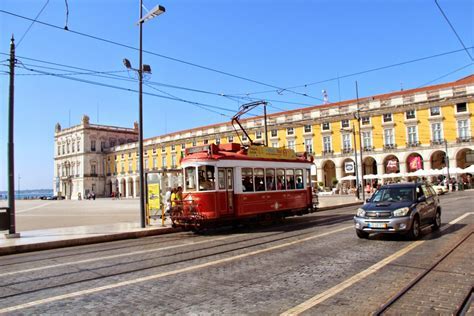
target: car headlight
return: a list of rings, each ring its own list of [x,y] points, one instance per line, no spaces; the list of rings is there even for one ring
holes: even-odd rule
[[[410,210],[410,208],[406,207],[402,207],[404,208],[400,208],[394,211],[393,212],[393,216],[397,217],[406,216]]]
[[[356,216],[359,217],[365,217],[366,212],[365,211],[364,209],[360,208],[359,209],[358,207]]]

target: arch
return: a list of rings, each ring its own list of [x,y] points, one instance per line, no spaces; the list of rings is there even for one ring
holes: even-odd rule
[[[323,182],[325,187],[333,188],[332,179],[336,178],[336,174],[335,167],[336,169],[335,163],[331,160],[327,160],[322,164],[323,178]]]
[[[445,167],[446,167],[446,155],[445,151],[441,150],[436,150],[431,153],[430,158],[431,169],[441,169]]]
[[[362,168],[362,175],[375,174],[377,174],[377,162],[375,158],[371,156],[367,156],[365,157],[364,158]]]
[[[383,160],[383,170],[384,174],[395,173],[400,173],[400,162],[397,156],[392,154],[385,156]]]
[[[423,162],[423,158],[419,153],[415,152],[411,153],[407,156],[405,161],[406,165],[407,172],[413,172],[417,170],[425,168],[424,167]]]
[[[456,167],[458,167],[462,169],[466,168],[473,164],[474,164],[474,150],[473,150],[469,148],[463,148],[459,150],[458,150],[456,154],[455,155],[456,163]]]
[[[128,184],[127,182],[128,188],[127,197],[134,197],[134,182],[133,178],[128,178]]]

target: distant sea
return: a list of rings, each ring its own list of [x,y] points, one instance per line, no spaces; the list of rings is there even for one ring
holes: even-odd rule
[[[48,197],[53,196],[53,190],[51,189],[38,189],[36,190],[21,190],[19,193],[16,189],[15,192],[15,199],[38,199],[42,197]],[[0,200],[8,199],[7,198],[8,192],[6,191],[0,191]]]

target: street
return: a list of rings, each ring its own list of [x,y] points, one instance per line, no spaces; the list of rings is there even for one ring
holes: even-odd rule
[[[373,312],[464,237],[469,237],[409,292],[388,309],[387,314],[453,314],[474,285],[473,242],[474,207],[470,204],[473,192],[463,191],[440,197],[443,210],[441,231],[433,232],[427,227],[420,241],[410,241],[400,236],[376,235],[365,241],[356,237],[352,220],[356,207],[347,207],[288,219],[281,225],[263,225],[232,230],[218,230],[199,235],[187,232],[130,240],[6,256],[0,259],[0,313],[15,314],[205,314],[225,315],[248,314],[366,315]]]

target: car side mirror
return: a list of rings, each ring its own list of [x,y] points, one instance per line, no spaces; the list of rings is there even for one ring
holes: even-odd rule
[[[418,198],[418,202],[425,202],[426,201],[426,197],[425,196],[421,196]]]

